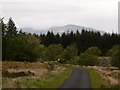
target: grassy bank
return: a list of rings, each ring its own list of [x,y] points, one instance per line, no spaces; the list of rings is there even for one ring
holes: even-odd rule
[[[72,71],[71,69],[67,69],[63,72],[61,72],[54,75],[51,75],[40,80],[31,80],[25,81],[21,84],[23,84],[22,87],[29,88],[57,88],[71,75]]]
[[[90,73],[92,85],[92,88],[109,88],[110,86],[108,82],[102,79],[102,78],[98,72],[96,70],[92,69],[85,69]]]

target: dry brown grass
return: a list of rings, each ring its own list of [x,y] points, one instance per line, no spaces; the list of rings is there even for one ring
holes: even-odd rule
[[[114,85],[118,85],[119,83],[119,79],[118,75],[120,71],[117,67],[107,67],[93,66],[89,66],[85,68],[90,68],[94,69],[99,72],[103,79],[109,82],[109,84]]]
[[[25,68],[29,69],[27,68],[33,69],[38,68],[36,69],[42,68],[46,68],[47,66],[47,64],[39,62],[29,63],[31,62],[24,62],[10,61],[4,61],[3,63],[2,61],[2,66],[3,70],[10,69],[27,69]]]
[[[9,73],[16,73],[23,72],[27,73],[25,72],[31,72],[35,74],[33,75],[21,77],[13,77],[15,78],[5,77],[3,75],[2,79],[3,83],[2,81],[2,87],[5,88],[15,88],[19,87],[21,82],[28,80],[34,80],[32,79],[39,80],[43,78],[53,74],[53,75],[59,72],[65,71],[64,70],[65,68],[55,65],[52,65],[48,63],[46,62],[40,63],[42,62],[36,62],[32,63],[28,62],[24,62],[10,61],[5,61],[3,62],[2,63],[2,71],[7,71]],[[51,67],[52,66],[52,69],[48,69]]]

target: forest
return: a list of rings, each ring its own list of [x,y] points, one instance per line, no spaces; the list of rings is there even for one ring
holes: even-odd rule
[[[35,33],[33,34],[25,32],[21,29],[19,31],[11,17],[8,21],[8,23],[4,23],[4,22],[1,18],[2,34],[2,60],[24,61],[26,61],[33,62],[38,60],[45,61],[57,61],[61,63],[68,63],[86,65],[97,65],[97,58],[100,56],[111,56],[112,58],[112,65],[120,67],[120,61],[119,62],[118,58],[120,59],[120,54],[119,56],[120,50],[120,35],[115,33],[104,33],[103,35],[99,32],[88,31],[83,29],[81,33],[78,31],[75,33],[72,31],[60,34],[59,33],[55,34],[51,31],[53,30],[47,32],[47,34],[43,34],[41,33],[40,35]]]

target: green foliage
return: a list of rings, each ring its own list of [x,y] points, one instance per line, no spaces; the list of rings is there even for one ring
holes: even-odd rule
[[[7,25],[6,30],[6,36],[7,38],[17,36],[17,29],[13,20],[11,19],[13,18],[10,18]]]
[[[101,54],[101,50],[97,47],[91,47],[89,48],[84,52],[91,55],[93,55],[99,56]]]
[[[106,51],[108,51],[112,46],[116,44],[120,44],[120,35],[112,33],[113,34],[104,33],[106,34],[101,35],[100,32],[96,32],[83,30],[82,31],[80,34],[78,30],[75,34],[73,31],[65,33],[65,32],[61,34],[61,36],[57,34],[58,35],[53,34],[53,32],[50,32],[48,31],[47,35],[43,34],[39,36],[42,38],[42,43],[46,46],[48,46],[52,44],[60,44],[65,48],[73,43],[75,43],[77,46],[78,54],[82,53],[90,47],[93,46],[100,48],[101,52],[102,52],[101,55],[106,55]],[[98,55],[100,53],[99,51]]]
[[[4,24],[3,20],[1,21],[2,27],[2,56],[3,54],[2,59],[5,60],[10,60],[25,61],[31,61],[29,62],[35,61],[41,57],[42,50],[44,47],[44,45],[41,45],[40,42],[40,38],[33,36],[35,35],[25,33],[21,30],[18,32],[14,22],[12,19],[13,18],[10,18],[7,24]]]
[[[62,54],[57,57],[59,58],[61,63],[64,63],[71,60],[72,58],[76,57],[78,52],[75,44],[71,44],[73,45],[67,46],[66,50],[65,48],[64,51],[61,53]]]
[[[2,31],[2,38],[5,37],[5,32],[6,24],[4,24],[3,19],[3,17],[0,21],[0,28]]]
[[[99,64],[98,63],[98,57],[94,55],[92,55],[85,53],[84,53],[80,54],[79,58],[80,56],[80,62],[79,60],[80,65],[91,66]]]
[[[102,55],[106,55],[106,51],[108,51],[112,46],[116,44],[120,44],[120,35],[118,34],[113,34],[115,33],[109,34],[106,33],[102,35],[101,36],[100,32],[96,32],[83,30],[82,31],[80,34],[78,30],[75,34],[73,31],[61,34],[61,35],[57,33],[58,34],[54,34],[51,30],[51,33],[49,30],[47,34],[36,35],[38,34],[28,34],[24,32],[20,29],[19,32],[18,32],[15,24],[11,17],[6,25],[4,23],[2,18],[0,23],[2,27],[1,29],[2,33],[2,56],[3,60],[8,59],[6,60],[12,59],[17,60],[17,58],[19,59],[23,59],[27,60],[30,58],[36,59],[38,56],[41,57],[46,60],[59,60],[60,58],[60,62],[68,62],[79,54],[84,52],[91,55],[95,55],[97,56]],[[37,46],[41,46],[40,47],[41,48],[35,47],[38,49],[36,50],[33,44],[34,40],[33,37],[37,38],[35,39],[40,39],[41,42],[38,44],[37,42]],[[57,47],[55,46],[50,46],[53,44],[59,44],[62,45]],[[24,42],[29,42],[30,41],[32,42],[28,45],[27,43]],[[23,36],[26,36],[25,41],[23,37]],[[44,49],[43,51],[43,46],[44,45],[46,49]],[[35,52],[37,52],[40,51],[39,55]],[[29,49],[27,49],[26,50],[27,44]],[[76,45],[70,45],[74,43]],[[60,48],[63,47],[64,49],[64,50]],[[95,46],[96,47],[91,47],[91,46]],[[61,50],[63,50],[62,54],[61,51]],[[28,35],[30,35],[29,38],[28,37]],[[110,53],[112,52],[114,51],[110,51]],[[41,44],[43,44],[42,47]],[[32,49],[34,50],[29,50]],[[42,49],[42,50],[38,50],[41,49]],[[26,39],[27,37],[28,39]],[[36,44],[34,45],[36,46]],[[53,47],[53,51],[52,49]],[[23,44],[24,43],[26,44]],[[20,44],[22,45],[19,45]],[[89,48],[90,47],[92,48]],[[22,52],[24,53],[21,53]]]
[[[112,65],[120,68],[120,45],[115,45],[117,46],[112,46],[114,47],[110,50],[111,54],[111,59],[112,57],[111,63]]]
[[[118,50],[118,48],[120,45],[115,45],[108,51],[108,55],[110,55],[111,56],[114,52]]]
[[[77,56],[73,58],[69,61],[67,63],[75,65],[79,65],[81,63],[79,62],[80,60],[79,56]]]
[[[23,57],[23,61],[24,59],[27,60],[33,61],[34,60],[35,61],[39,58],[43,48],[45,48],[43,47],[45,46],[40,44],[40,40],[37,38],[33,36],[31,36],[27,35],[29,36],[24,36],[20,38],[19,37],[18,40],[18,44],[21,43],[22,44],[24,49],[22,50],[24,50],[23,53],[21,52],[23,51],[20,51],[20,56],[19,54],[17,55],[18,57],[16,58],[17,60],[19,56],[20,58],[21,60]],[[19,43],[20,40],[19,39],[21,39],[24,41],[20,42]],[[20,47],[21,49],[21,46]],[[21,54],[22,53],[22,56]]]
[[[95,70],[93,69],[87,69],[87,70],[90,74],[92,86],[92,88],[110,88],[110,85],[107,81],[103,80],[99,73]]]
[[[15,60],[22,61],[28,61],[33,62],[31,61],[36,61],[40,56],[41,51],[44,46],[40,44],[40,43],[39,39],[33,36],[29,35],[22,35],[24,36],[13,37],[15,38],[11,38],[7,41],[9,41],[9,45],[7,47],[6,53],[7,51],[6,55],[10,55],[9,56],[5,58],[7,59]]]
[[[79,57],[79,61],[80,65],[90,66],[97,65],[98,65],[98,57],[101,53],[101,50],[99,48],[95,47],[91,47],[89,48],[83,53],[81,53]]]
[[[51,45],[45,48],[45,50],[43,52],[42,58],[45,60],[53,61],[57,61],[58,54],[59,56],[63,50],[63,47],[59,44],[54,44],[52,45]]]

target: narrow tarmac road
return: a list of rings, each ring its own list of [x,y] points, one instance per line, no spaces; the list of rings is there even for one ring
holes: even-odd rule
[[[85,69],[81,68],[82,69],[78,68],[74,68],[72,73],[70,77],[63,83],[64,84],[59,87],[62,88],[92,88],[91,84],[90,75],[89,74]]]

